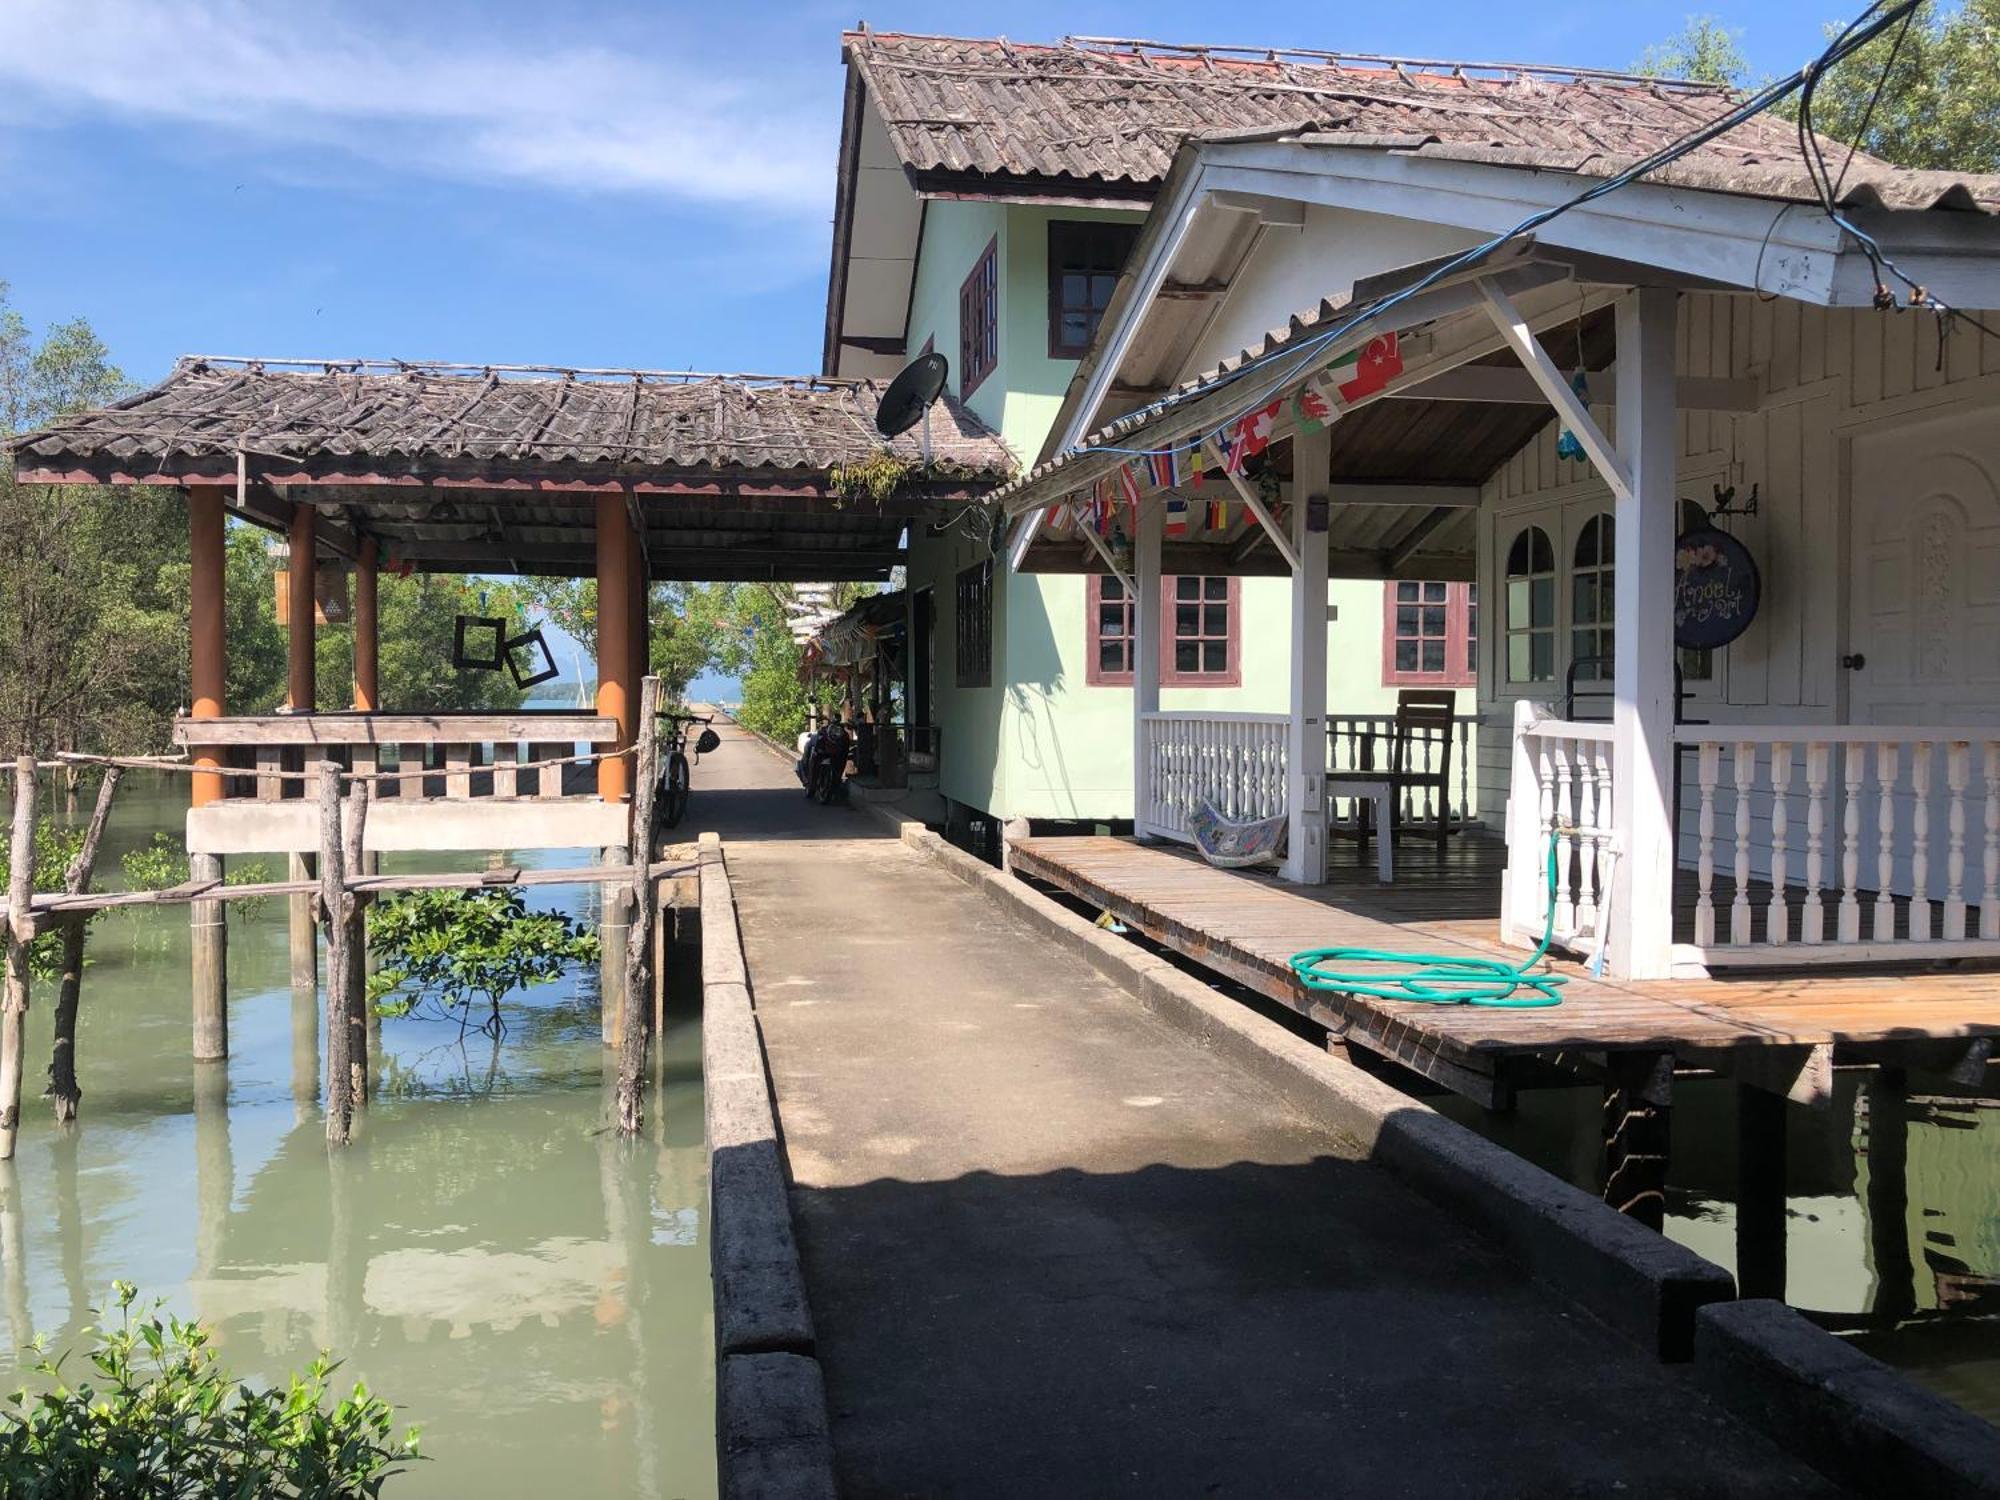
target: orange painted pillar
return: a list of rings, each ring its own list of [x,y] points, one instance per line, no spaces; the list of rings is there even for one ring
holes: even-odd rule
[[[633,582],[631,606],[633,624],[631,641],[633,661],[632,692],[636,711],[644,677],[650,669],[649,582],[646,559],[636,530],[631,555]]]
[[[353,634],[354,689],[353,706],[358,711],[373,712],[380,709],[378,681],[378,611],[377,594],[379,547],[375,537],[362,538],[355,570],[352,624]]]
[[[596,499],[595,523],[597,580],[597,712],[618,722],[617,747],[622,749],[634,743],[637,684],[632,675],[632,563],[633,539],[622,494],[600,494]],[[628,760],[621,757],[597,762],[599,796],[608,801],[624,801],[631,787]]]
[[[296,504],[293,509],[290,536],[288,607],[288,705],[295,713],[312,713],[316,707],[315,656],[315,613],[316,509],[308,504]]]
[[[191,570],[190,625],[191,673],[191,718],[200,719],[220,718],[225,710],[226,656],[225,619],[225,516],[223,491],[213,487],[197,487],[188,491]],[[217,747],[193,747],[193,764],[207,769],[192,777],[192,803],[198,807],[221,799],[223,794],[222,755]]]

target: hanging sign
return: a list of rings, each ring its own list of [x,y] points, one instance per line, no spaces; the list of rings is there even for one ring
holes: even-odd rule
[[[1676,541],[1675,645],[1685,648],[1710,649],[1725,646],[1743,634],[1755,617],[1761,599],[1761,577],[1754,559],[1738,538],[1711,526],[1702,526],[1683,533]]]

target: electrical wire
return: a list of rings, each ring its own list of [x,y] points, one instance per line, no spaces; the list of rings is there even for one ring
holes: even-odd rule
[[[1255,356],[1209,384],[1157,400],[1123,418],[1147,421],[1269,368],[1283,366],[1276,379],[1230,418],[1186,441],[1151,447],[1131,447],[1111,444],[1073,445],[1063,452],[1070,458],[1092,455],[1143,456],[1191,451],[1227,433],[1244,415],[1269,403],[1326,347],[1381,317],[1451,275],[1480,263],[1508,244],[1561,216],[1668,166],[1766,110],[1793,93],[1811,89],[1826,70],[1913,14],[1922,0],[1876,0],[1811,63],[1783,79],[1758,89],[1718,118],[1562,202],[1532,213],[1501,233],[1441,263],[1412,284],[1373,303],[1335,327],[1311,337],[1298,346]],[[1878,245],[1835,213],[1820,177],[1812,177],[1818,144],[1814,138],[1806,152],[1809,172],[1834,222],[1861,241],[1873,264],[1877,257],[1894,269]],[[1830,184],[1823,158],[1818,158],[1819,169]]]

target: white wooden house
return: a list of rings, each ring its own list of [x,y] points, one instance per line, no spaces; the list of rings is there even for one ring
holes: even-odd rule
[[[1790,125],[1755,120],[1658,172],[1560,212],[1473,260],[1464,253],[1612,178],[1673,136],[1660,101],[1720,114],[1729,102],[1641,80],[1433,75],[1396,68],[1401,84],[1451,110],[1495,103],[1533,112],[1533,130],[1406,119],[1394,130],[1316,126],[1197,138],[1182,148],[1057,423],[1053,457],[1003,492],[1016,567],[1090,567],[1048,531],[1066,503],[1136,451],[1189,445],[1277,401],[1270,465],[1284,477],[1290,512],[1275,537],[1294,577],[1292,705],[1284,725],[1200,724],[1157,713],[1158,618],[1142,614],[1135,730],[1141,834],[1167,835],[1194,791],[1282,773],[1290,825],[1289,878],[1314,883],[1325,871],[1324,673],[1313,670],[1314,606],[1328,576],[1476,578],[1487,605],[1478,644],[1483,798],[1508,841],[1502,932],[1532,942],[1550,915],[1545,862],[1551,840],[1561,856],[1552,914],[1558,940],[1641,980],[1736,965],[1849,963],[2000,953],[2000,336],[2000,178],[1902,171],[1859,157],[1843,179],[1836,224],[1805,173]],[[1753,559],[1762,592],[1746,630],[1718,650],[1676,651],[1677,541],[1733,490],[1715,521]],[[1401,371],[1321,431],[1297,430],[1289,397],[1332,385],[1327,367],[1393,332]],[[1157,570],[1227,569],[1241,534],[1164,544],[1151,503],[1134,552],[1141,599]],[[1188,284],[1217,288],[1218,312],[1174,295]],[[1924,292],[1878,268],[1885,256]]]

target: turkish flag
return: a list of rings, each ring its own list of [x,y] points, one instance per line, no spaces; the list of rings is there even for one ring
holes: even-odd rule
[[[1358,355],[1352,377],[1336,388],[1343,404],[1349,404],[1380,390],[1404,370],[1398,334],[1391,332],[1373,338]]]

